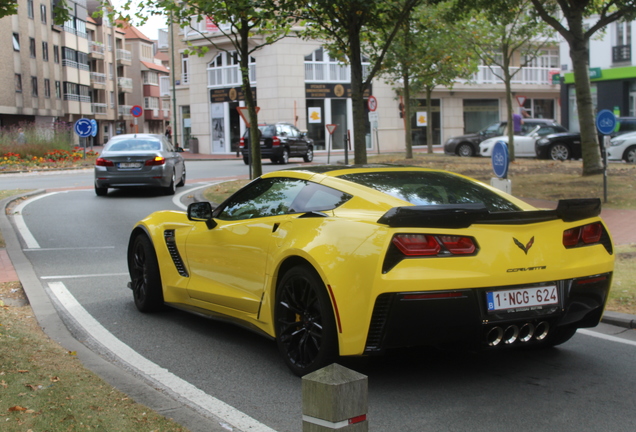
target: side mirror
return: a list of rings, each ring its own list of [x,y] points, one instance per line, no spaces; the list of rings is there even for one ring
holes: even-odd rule
[[[206,202],[198,202],[192,203],[188,206],[187,211],[187,215],[189,220],[206,222],[209,229],[213,229],[217,224],[212,217],[212,207],[209,202],[205,201]]]

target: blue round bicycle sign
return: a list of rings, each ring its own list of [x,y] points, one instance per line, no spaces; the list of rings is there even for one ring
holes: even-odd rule
[[[499,178],[506,178],[508,170],[509,164],[509,157],[507,144],[503,141],[499,140],[501,141],[497,141],[493,147],[491,158],[492,165],[494,173]]]
[[[615,130],[616,124],[616,116],[612,111],[608,110],[602,110],[597,114],[596,121],[596,127],[600,134],[606,135],[610,135]]]

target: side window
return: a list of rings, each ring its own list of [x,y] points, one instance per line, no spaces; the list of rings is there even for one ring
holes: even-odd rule
[[[348,201],[352,196],[338,190],[315,183],[309,182],[292,204],[289,212],[304,213],[314,211],[325,211],[334,209]]]
[[[282,136],[292,136],[291,129],[288,125],[279,125],[278,128],[279,128],[279,132],[278,134]]]
[[[289,126],[290,132],[290,136],[296,138],[300,136],[300,131],[296,128],[292,126]]]
[[[215,212],[214,216],[222,220],[239,220],[280,215],[289,213],[293,202],[301,191],[308,183],[303,180],[287,178],[277,178],[275,179],[265,179],[257,180],[248,187],[232,197],[220,208]]]

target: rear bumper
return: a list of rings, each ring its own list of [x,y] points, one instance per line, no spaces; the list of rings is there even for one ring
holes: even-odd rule
[[[100,167],[96,167],[95,172],[95,183],[96,187],[112,188],[127,187],[167,187],[172,179],[171,175],[168,171],[166,166],[157,166],[148,171],[140,172],[142,171],[134,172],[136,171],[125,172],[119,171],[115,172],[109,171]]]
[[[562,280],[556,282],[560,300],[558,305],[488,313],[486,301],[486,292],[504,288],[513,289],[518,287],[505,287],[429,292],[420,299],[413,299],[413,293],[389,293],[380,295],[376,300],[365,348],[365,354],[381,353],[388,349],[427,345],[462,345],[474,348],[491,348],[488,337],[492,330],[504,329],[514,325],[518,329],[525,327],[553,329],[560,326],[577,327],[594,327],[600,322],[611,284],[611,273],[585,278]],[[531,336],[525,340],[518,339],[508,343],[497,343],[496,347],[543,343],[546,339]]]
[[[276,159],[280,157],[283,152],[284,146],[278,146],[280,147],[265,148],[261,146],[260,152],[262,158],[272,158]],[[243,157],[249,157],[248,152],[249,153],[248,149],[241,149],[241,153]]]

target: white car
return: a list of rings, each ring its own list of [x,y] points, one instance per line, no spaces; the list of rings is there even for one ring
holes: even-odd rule
[[[608,160],[619,161],[624,160],[628,163],[636,163],[636,132],[633,132],[624,134],[611,139],[610,146],[607,150],[607,154]]]
[[[537,157],[535,143],[537,139],[552,134],[564,132],[568,130],[562,126],[553,124],[539,124],[527,132],[522,135],[515,135],[514,139],[515,147],[515,157]],[[479,154],[482,156],[490,157],[495,143],[500,140],[507,144],[508,140],[508,136],[496,136],[483,141],[479,144]]]

